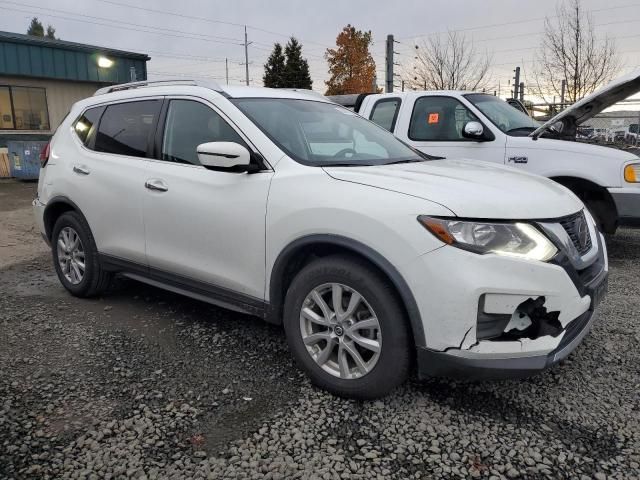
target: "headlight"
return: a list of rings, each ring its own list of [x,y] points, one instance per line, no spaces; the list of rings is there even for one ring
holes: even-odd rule
[[[495,223],[479,221],[462,221],[454,219],[445,219],[423,216],[419,216],[417,220],[435,236],[447,244],[480,254],[494,253],[493,254],[516,257],[533,260],[546,261],[550,259],[557,253],[557,249],[548,238],[532,225],[525,223]]]
[[[624,169],[624,178],[626,182],[631,183],[640,183],[640,163],[634,163],[627,165]]]

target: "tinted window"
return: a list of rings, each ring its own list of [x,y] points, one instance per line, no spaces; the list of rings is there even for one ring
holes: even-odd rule
[[[393,130],[397,116],[398,111],[401,103],[400,99],[387,99],[378,101],[374,106],[370,118],[374,122],[389,131]]]
[[[145,157],[149,141],[152,135],[161,104],[160,100],[150,100],[117,104],[108,106],[100,122],[96,138],[95,151],[132,156]]]
[[[92,130],[92,128],[96,123],[98,121],[101,108],[93,108],[85,111],[83,115],[77,119],[74,125],[74,130],[82,142],[86,145],[88,144],[89,136]]]
[[[470,121],[478,121],[477,117],[455,98],[448,97],[426,96],[418,99],[414,106],[409,129],[409,139],[421,141],[453,141],[468,140],[462,136],[463,126]]]
[[[49,130],[50,128],[45,89],[32,87],[19,87],[17,86],[5,87],[0,87],[0,129],[6,129],[29,130]]]
[[[197,146],[204,143],[217,141],[224,142],[235,142],[247,146],[237,132],[219,115],[209,107],[199,102],[186,100],[172,100],[169,105],[166,118],[164,136],[162,144],[162,160],[200,165],[197,155]]]

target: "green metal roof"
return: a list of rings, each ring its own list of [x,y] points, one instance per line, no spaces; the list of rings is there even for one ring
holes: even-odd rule
[[[0,75],[80,81],[111,84],[130,82],[130,68],[135,67],[137,81],[147,80],[146,62],[151,58],[145,54],[123,51],[71,42],[0,31]],[[98,67],[98,59],[101,55],[115,62],[108,68]]]

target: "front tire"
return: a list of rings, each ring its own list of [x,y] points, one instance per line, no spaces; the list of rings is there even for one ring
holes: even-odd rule
[[[112,275],[101,268],[97,250],[92,233],[84,217],[73,211],[62,214],[56,221],[52,232],[51,243],[54,266],[59,279],[63,286],[73,295],[79,297],[89,297],[97,295],[106,289],[110,282]]]
[[[410,336],[403,310],[390,283],[376,270],[364,262],[348,256],[336,255],[315,260],[303,268],[294,278],[286,295],[284,314],[284,326],[289,346],[296,361],[316,385],[336,395],[358,399],[374,399],[385,395],[405,381],[409,374],[411,362],[411,347]]]

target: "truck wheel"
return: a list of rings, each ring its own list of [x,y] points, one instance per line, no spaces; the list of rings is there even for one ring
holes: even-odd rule
[[[56,221],[53,230],[51,239],[53,261],[56,272],[61,283],[72,295],[80,297],[90,297],[98,294],[107,288],[111,279],[111,274],[103,270],[100,265],[96,245],[86,219],[76,212],[71,211],[63,214]]]
[[[379,273],[364,262],[348,256],[336,255],[315,260],[303,268],[292,281],[286,296],[284,312],[284,326],[289,346],[296,361],[309,376],[314,384],[336,395],[359,399],[373,399],[383,396],[405,381],[409,373],[411,361],[411,342],[404,313],[390,284]]]

